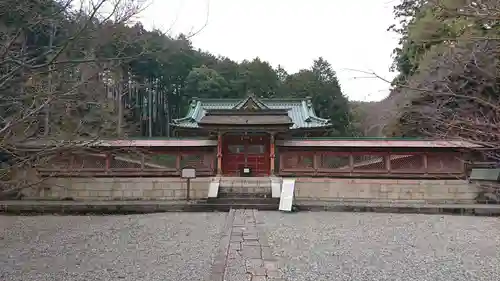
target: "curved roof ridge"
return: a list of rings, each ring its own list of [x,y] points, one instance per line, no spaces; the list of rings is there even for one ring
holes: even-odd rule
[[[201,106],[201,104],[198,99],[193,99],[190,104],[190,107],[188,112],[187,112],[185,117],[174,119],[171,121],[174,123],[176,123],[188,120],[190,121],[194,121],[193,117],[196,116],[193,114],[197,113],[197,109],[198,111]],[[197,104],[193,106],[194,103],[196,103]]]
[[[227,101],[225,102],[232,101],[241,101],[246,98],[196,98],[197,101]]]
[[[309,113],[309,109],[308,111],[306,100],[302,100],[301,103],[301,110],[304,117],[304,121],[308,122],[312,121],[310,120],[311,118],[309,117],[311,117]]]
[[[331,122],[331,120],[323,118],[317,116],[315,111],[311,104],[310,103],[310,98],[308,98],[301,101],[301,109],[305,117],[305,120],[308,121],[314,120],[320,122],[327,124]]]
[[[203,110],[202,107],[201,103],[198,99],[196,102],[196,105],[193,110],[193,114],[191,116],[193,117],[190,119],[194,120],[198,117],[201,110]]]
[[[262,98],[261,101],[268,101],[272,102],[274,101],[279,102],[283,101],[288,102],[292,101],[295,102],[300,102],[306,100],[305,98]]]
[[[240,102],[245,100],[249,97],[244,97],[246,98],[196,98],[197,101],[203,101],[201,102],[207,101],[212,102]],[[286,97],[288,98],[256,98],[259,100],[263,102],[299,102],[307,100],[306,98],[290,98]]]
[[[264,105],[264,108],[275,109],[286,109],[290,118],[292,119],[293,125],[291,129],[306,128],[318,128],[331,125],[331,120],[318,117],[317,116],[311,104],[310,98],[265,98],[267,99],[253,98]],[[237,99],[196,98],[193,98],[190,104],[190,107],[187,114],[182,118],[172,120],[172,124],[179,127],[192,128],[199,128],[198,123],[206,114],[207,110],[218,109],[233,109],[238,105],[247,100],[249,98]]]
[[[312,119],[314,119],[321,122],[327,123],[331,123],[331,120],[319,117],[315,115],[309,117]]]

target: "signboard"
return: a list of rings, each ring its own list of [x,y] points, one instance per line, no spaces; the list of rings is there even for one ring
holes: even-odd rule
[[[190,189],[191,179],[195,178],[196,176],[196,172],[195,168],[190,167],[186,167],[181,170],[181,178],[183,178],[187,179],[187,190],[186,199],[189,200],[190,200]]]
[[[217,198],[218,194],[219,187],[220,183],[220,179],[215,179],[217,180],[213,180],[210,182],[209,189],[208,197],[211,198]]]
[[[272,194],[272,198],[280,198],[281,192],[281,184],[282,186],[281,180],[280,178],[272,177],[271,178],[271,184]]]
[[[288,211],[289,213],[292,209],[293,199],[294,195],[294,191],[295,179],[283,179],[282,187],[279,206],[279,210],[284,211]]]
[[[197,177],[196,176],[196,171],[195,169],[190,167],[186,167],[181,170],[181,177],[189,179]]]

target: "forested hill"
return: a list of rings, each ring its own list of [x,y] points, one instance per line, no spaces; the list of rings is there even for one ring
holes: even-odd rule
[[[389,97],[378,103],[356,103],[354,107],[361,117],[363,130],[375,134],[390,136],[446,138],[458,138],[483,144],[498,149],[500,142],[500,81],[499,45],[500,23],[500,2],[496,0],[473,1],[465,0],[403,0],[394,9],[395,25],[389,28],[402,36],[394,51],[394,68],[400,74],[393,82],[394,88]],[[500,159],[497,152],[495,158]]]
[[[314,61],[308,69],[303,69],[297,73],[289,74],[282,67],[273,68],[269,63],[258,58],[238,63],[223,57],[216,57],[209,53],[189,48],[184,50],[183,55],[177,59],[171,60],[167,57],[160,57],[168,67],[158,65],[158,70],[159,83],[165,85],[161,94],[166,98],[167,105],[171,107],[170,118],[182,117],[186,112],[186,108],[193,97],[206,98],[243,98],[250,92],[262,98],[299,98],[312,97],[312,101],[317,114],[321,117],[333,119],[335,125],[331,135],[344,136],[351,134],[353,129],[349,125],[349,116],[348,101],[342,93],[334,71],[330,63],[321,58]],[[169,114],[163,114],[164,120],[159,119],[153,126],[155,131],[165,127]],[[172,42],[183,40],[185,45],[189,47],[189,42],[184,39],[177,39]],[[175,71],[172,78],[170,71]],[[149,71],[152,67],[146,64]],[[139,70],[138,75],[143,75]]]
[[[297,98],[311,97],[316,111],[320,117],[331,119],[334,126],[330,136],[417,136],[446,137],[455,136],[487,143],[500,141],[499,81],[498,36],[500,32],[499,1],[487,0],[478,3],[466,0],[404,0],[394,9],[397,26],[390,28],[402,37],[394,52],[394,68],[401,74],[393,81],[394,89],[387,99],[376,103],[349,102],[343,94],[334,71],[335,63],[318,58],[308,67],[295,73],[288,73],[279,66],[273,68],[269,63],[258,58],[237,62],[199,50],[191,44],[190,35],[181,35],[174,38],[156,30],[147,30],[139,23],[130,21],[141,9],[142,1],[132,0],[117,1],[109,0],[88,1],[64,0],[0,0],[0,38],[3,48],[0,53],[0,138],[7,143],[42,137],[67,138],[93,137],[108,138],[142,136],[160,137],[171,135],[169,125],[172,119],[183,116],[192,97],[223,98],[243,97],[250,91],[260,97]]]
[[[166,135],[169,119],[183,117],[191,99],[195,97],[202,98],[243,98],[250,92],[262,98],[300,98],[311,97],[315,110],[320,117],[331,118],[335,125],[331,135],[344,136],[351,134],[353,129],[349,125],[349,112],[347,98],[343,95],[333,68],[329,62],[321,58],[311,62],[311,66],[296,73],[289,74],[282,67],[273,68],[269,63],[258,58],[243,61],[239,63],[224,57],[217,57],[207,52],[196,50],[192,47],[189,40],[182,36],[175,39],[162,35],[157,37],[165,44],[161,48],[174,50],[166,53],[162,52],[155,54],[154,59],[138,59],[131,62],[130,68],[136,78],[152,84],[154,104],[153,113],[147,114],[153,116],[152,129],[152,135]],[[131,100],[131,107],[138,111],[144,112],[143,106]],[[147,135],[149,123],[143,122],[142,134]],[[173,48],[168,45],[178,46],[183,48]],[[145,95],[145,92],[137,94]],[[138,119],[134,117],[132,122]]]
[[[331,119],[334,126],[330,136],[352,136],[354,129],[350,122],[349,104],[340,87],[332,65],[321,57],[312,61],[310,66],[296,73],[288,73],[280,67],[273,68],[269,63],[258,58],[237,62],[199,50],[192,46],[189,36],[184,34],[174,38],[156,30],[147,30],[138,22],[131,24],[131,20],[141,8],[142,1],[128,0],[124,1],[98,0],[99,5],[87,5],[91,1],[57,0],[6,0],[0,2],[0,32],[4,49],[1,53],[0,110],[0,132],[6,140],[19,140],[43,137],[67,138],[78,137],[122,137],[145,136],[158,137],[170,135],[169,122],[185,114],[190,99],[194,97],[213,98],[230,98],[243,97],[251,91],[259,97],[294,98],[311,97],[317,113],[321,117]],[[109,7],[116,4],[113,14],[108,15]]]

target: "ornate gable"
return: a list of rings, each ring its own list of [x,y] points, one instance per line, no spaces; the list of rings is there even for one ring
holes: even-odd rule
[[[255,95],[251,93],[251,94],[247,95],[249,96],[243,100],[236,105],[233,109],[247,111],[256,111],[269,109],[266,105],[259,100]]]
[[[253,99],[249,99],[242,105],[241,110],[252,111],[256,111],[261,109]]]

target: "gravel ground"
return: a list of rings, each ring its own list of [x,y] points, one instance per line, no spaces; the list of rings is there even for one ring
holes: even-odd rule
[[[87,281],[98,280],[163,280],[206,280],[210,274],[212,257],[218,246],[219,234],[225,222],[226,213],[165,213],[161,214],[117,216],[44,216],[26,217],[0,216],[0,281],[19,280],[28,281],[55,280]]]
[[[319,281],[324,280],[401,280],[408,281],[412,280],[453,281],[467,280],[496,281],[500,280],[500,219],[494,218],[456,216],[358,213],[349,213],[319,212],[288,214],[276,212],[261,212],[268,232],[269,242],[274,252],[282,257],[281,268],[288,281],[301,280]]]

